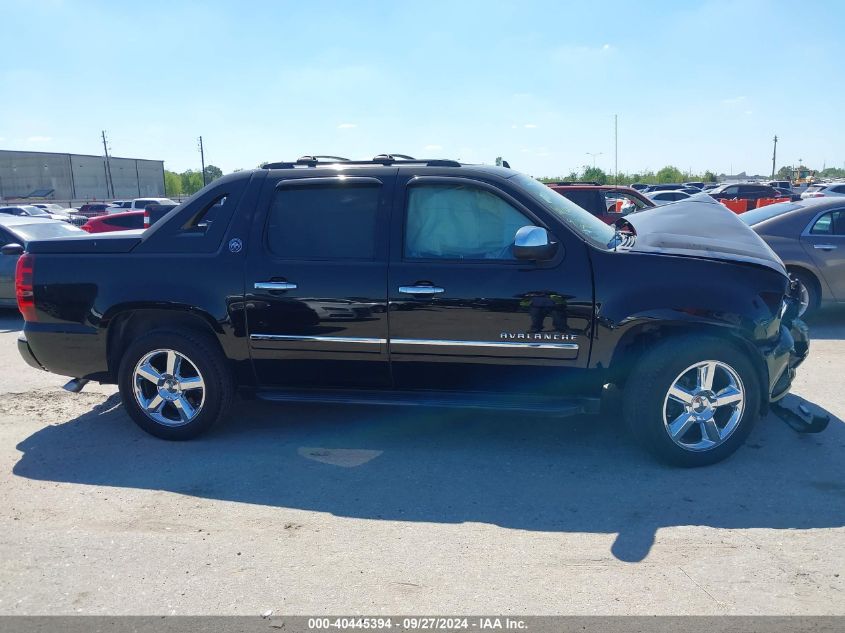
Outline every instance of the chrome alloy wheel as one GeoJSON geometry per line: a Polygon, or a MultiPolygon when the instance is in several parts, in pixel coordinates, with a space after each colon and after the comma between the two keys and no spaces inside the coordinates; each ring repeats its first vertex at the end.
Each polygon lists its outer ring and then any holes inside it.
{"type": "Polygon", "coordinates": [[[808,309],[810,301],[809,291],[805,285],[802,281],[798,280],[798,290],[799,296],[798,298],[800,307],[797,316],[802,317],[808,309]]]}
{"type": "Polygon", "coordinates": [[[664,400],[663,411],[663,422],[669,437],[681,448],[691,451],[704,451],[712,449],[726,441],[736,429],[743,414],[745,403],[745,389],[739,376],[733,368],[721,361],[707,360],[692,365],[679,374],[672,384],[664,400]]]}
{"type": "Polygon", "coordinates": [[[183,354],[171,349],[157,349],[146,354],[138,361],[133,374],[133,389],[137,403],[148,417],[159,424],[172,427],[181,426],[190,422],[200,413],[205,401],[205,387],[203,378],[195,364],[183,354]]]}

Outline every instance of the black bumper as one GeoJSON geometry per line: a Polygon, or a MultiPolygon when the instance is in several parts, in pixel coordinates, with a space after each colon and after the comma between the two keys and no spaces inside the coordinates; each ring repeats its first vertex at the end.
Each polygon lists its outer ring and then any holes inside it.
{"type": "Polygon", "coordinates": [[[45,369],[39,362],[33,353],[23,332],[18,335],[17,344],[19,353],[27,364],[34,368],[43,370],[45,369]]]}
{"type": "Polygon", "coordinates": [[[806,324],[796,317],[789,326],[782,325],[780,329],[780,335],[777,341],[765,356],[769,371],[769,402],[775,402],[784,397],[789,391],[798,367],[806,358],[809,352],[809,333],[806,324]]]}

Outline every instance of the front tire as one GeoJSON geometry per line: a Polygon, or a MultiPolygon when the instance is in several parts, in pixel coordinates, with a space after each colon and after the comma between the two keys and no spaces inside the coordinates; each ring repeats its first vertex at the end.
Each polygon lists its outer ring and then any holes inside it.
{"type": "Polygon", "coordinates": [[[124,406],[131,417],[142,429],[157,437],[170,440],[187,440],[202,434],[225,415],[231,403],[234,391],[234,385],[224,357],[213,339],[200,333],[184,330],[154,330],[132,342],[124,354],[119,367],[118,384],[124,406]]]}
{"type": "Polygon", "coordinates": [[[628,427],[641,444],[662,461],[684,467],[704,466],[721,461],[737,450],[746,439],[759,415],[760,403],[760,386],[755,369],[747,356],[719,338],[687,336],[664,341],[646,353],[635,367],[625,386],[623,411],[628,427]]]}

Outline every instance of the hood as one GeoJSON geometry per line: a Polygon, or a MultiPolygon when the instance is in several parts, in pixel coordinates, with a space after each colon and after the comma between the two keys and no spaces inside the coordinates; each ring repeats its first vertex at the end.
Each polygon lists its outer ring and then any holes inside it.
{"type": "Polygon", "coordinates": [[[739,261],[762,265],[785,275],[786,271],[782,261],[761,237],[749,227],[734,213],[705,193],[700,193],[687,199],[629,214],[618,221],[617,225],[629,224],[636,232],[636,239],[629,250],[636,252],[643,252],[692,256],[727,261],[739,261]]]}

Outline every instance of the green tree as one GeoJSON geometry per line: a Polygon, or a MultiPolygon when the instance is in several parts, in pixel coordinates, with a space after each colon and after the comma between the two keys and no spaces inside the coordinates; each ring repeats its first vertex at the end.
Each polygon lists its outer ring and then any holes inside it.
{"type": "Polygon", "coordinates": [[[207,165],[205,168],[205,172],[207,183],[209,183],[223,176],[223,172],[219,167],[212,165],[207,165]]]}
{"type": "Polygon", "coordinates": [[[203,187],[202,174],[198,171],[194,171],[189,169],[180,175],[183,194],[191,195],[203,187]]]}
{"type": "Polygon", "coordinates": [[[656,177],[658,183],[676,183],[684,181],[684,176],[682,172],[674,166],[669,165],[664,167],[657,172],[656,177]]]}
{"type": "Polygon", "coordinates": [[[601,168],[585,165],[582,171],[581,180],[598,182],[600,184],[606,184],[608,179],[607,175],[601,168]]]}
{"type": "Polygon", "coordinates": [[[164,174],[165,196],[172,197],[179,197],[183,192],[181,175],[171,171],[165,170],[164,174]]]}
{"type": "Polygon", "coordinates": [[[780,180],[791,180],[792,174],[792,169],[788,166],[783,166],[777,171],[776,178],[780,180]]]}
{"type": "Polygon", "coordinates": [[[702,181],[707,182],[717,182],[717,175],[713,172],[709,170],[707,170],[702,177],[702,181]]]}

